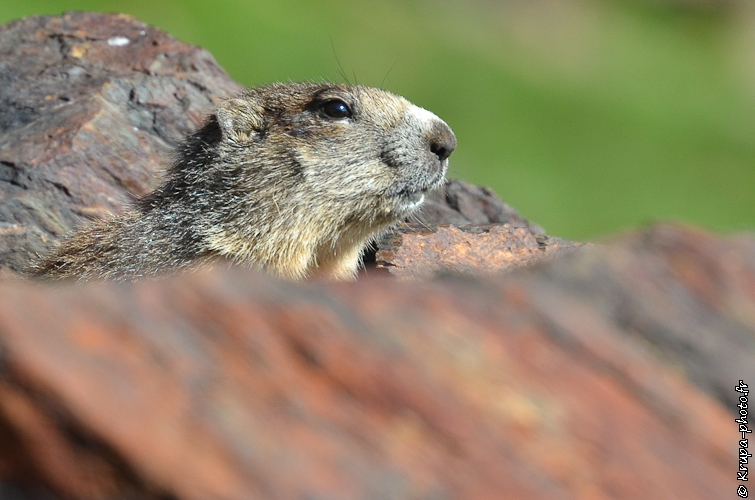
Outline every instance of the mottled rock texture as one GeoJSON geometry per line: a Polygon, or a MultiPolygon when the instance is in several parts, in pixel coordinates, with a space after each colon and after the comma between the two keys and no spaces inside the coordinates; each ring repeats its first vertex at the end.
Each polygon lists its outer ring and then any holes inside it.
{"type": "Polygon", "coordinates": [[[581,244],[532,232],[528,226],[514,226],[505,224],[466,225],[458,226],[452,225],[430,226],[423,224],[402,224],[377,243],[376,268],[388,270],[391,275],[406,279],[427,278],[439,273],[481,274],[498,272],[534,263],[568,249],[581,248],[581,244]]]}
{"type": "MultiPolygon", "coordinates": [[[[377,269],[403,279],[427,278],[440,273],[475,274],[493,273],[532,264],[568,249],[581,248],[582,244],[546,235],[542,228],[524,218],[520,213],[497,197],[490,189],[453,179],[428,196],[419,214],[378,240],[375,246],[366,256],[366,263],[374,262],[377,269]]],[[[373,268],[368,264],[368,274],[373,268]]]]}
{"type": "Polygon", "coordinates": [[[738,379],[755,381],[752,353],[755,334],[755,237],[724,239],[673,227],[658,227],[497,278],[453,278],[407,283],[389,279],[368,279],[346,284],[288,284],[237,269],[183,275],[159,282],[52,288],[24,282],[0,284],[0,474],[14,484],[42,484],[62,498],[398,498],[715,499],[733,492],[736,464],[733,389],[738,379]]]}
{"type": "Polygon", "coordinates": [[[409,222],[417,222],[421,224],[430,225],[448,224],[458,226],[494,224],[508,224],[514,227],[524,227],[532,234],[536,236],[544,236],[545,232],[541,227],[527,220],[515,209],[503,201],[489,188],[478,186],[456,179],[452,179],[442,188],[429,194],[422,206],[420,214],[409,222]]]}
{"type": "Polygon", "coordinates": [[[232,95],[242,88],[221,69],[207,51],[179,41],[128,16],[73,12],[60,17],[32,17],[0,26],[0,268],[19,270],[38,253],[44,253],[55,239],[88,218],[121,211],[130,200],[155,188],[170,160],[170,151],[186,133],[193,131],[220,98],[232,95]]]}

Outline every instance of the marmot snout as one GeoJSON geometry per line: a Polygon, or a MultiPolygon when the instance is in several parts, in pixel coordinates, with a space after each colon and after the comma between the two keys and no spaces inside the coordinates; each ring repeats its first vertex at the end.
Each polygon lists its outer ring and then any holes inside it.
{"type": "Polygon", "coordinates": [[[318,274],[338,278],[354,277],[364,245],[377,233],[418,209],[426,192],[442,184],[456,140],[450,128],[434,114],[388,92],[370,87],[320,84],[275,84],[244,91],[240,96],[221,103],[202,128],[187,138],[163,184],[122,215],[91,223],[58,242],[51,254],[30,270],[35,275],[48,278],[131,280],[188,267],[218,255],[294,280],[318,274]]]}

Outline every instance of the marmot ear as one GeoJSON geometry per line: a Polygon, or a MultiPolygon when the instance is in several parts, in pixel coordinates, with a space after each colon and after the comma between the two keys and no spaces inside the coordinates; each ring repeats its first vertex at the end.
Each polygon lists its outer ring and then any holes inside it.
{"type": "Polygon", "coordinates": [[[245,99],[235,98],[222,101],[216,111],[216,116],[224,138],[239,141],[249,140],[264,127],[263,111],[261,107],[257,106],[255,102],[245,99]]]}

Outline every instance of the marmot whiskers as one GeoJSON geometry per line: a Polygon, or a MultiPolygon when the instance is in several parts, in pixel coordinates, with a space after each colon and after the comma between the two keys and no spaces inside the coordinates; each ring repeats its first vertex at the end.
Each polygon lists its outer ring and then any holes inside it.
{"type": "Polygon", "coordinates": [[[131,280],[194,266],[215,256],[223,256],[292,280],[319,275],[342,279],[355,276],[363,248],[375,234],[417,210],[424,198],[424,193],[441,185],[457,140],[448,125],[432,113],[386,91],[368,87],[325,84],[275,84],[246,90],[236,98],[223,101],[200,129],[185,140],[162,186],[139,200],[125,213],[87,224],[57,242],[51,253],[29,269],[30,274],[49,279],[93,280],[98,279],[131,280]]]}

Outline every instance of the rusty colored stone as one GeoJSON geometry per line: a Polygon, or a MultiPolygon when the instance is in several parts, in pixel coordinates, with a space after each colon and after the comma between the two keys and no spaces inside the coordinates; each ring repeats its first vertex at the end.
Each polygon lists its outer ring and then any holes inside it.
{"type": "Polygon", "coordinates": [[[230,79],[206,50],[183,43],[129,16],[94,13],[71,13],[58,17],[32,17],[0,26],[0,268],[20,269],[36,254],[45,252],[52,242],[84,219],[122,210],[128,201],[155,188],[170,160],[169,153],[181,138],[196,127],[219,98],[236,93],[241,87],[230,79]]]}
{"type": "Polygon", "coordinates": [[[738,380],[755,381],[752,341],[755,334],[755,237],[724,239],[687,229],[660,227],[550,259],[542,265],[482,279],[451,277],[430,281],[365,280],[342,284],[319,282],[297,285],[234,268],[125,285],[51,287],[19,282],[0,285],[0,465],[22,456],[26,468],[0,467],[0,479],[15,484],[42,484],[61,498],[400,498],[711,499],[732,488],[736,464],[735,405],[721,405],[738,380]],[[725,394],[705,393],[691,383],[683,363],[699,363],[712,354],[708,369],[727,384],[725,394]],[[726,366],[716,366],[717,352],[728,357],[726,366]],[[707,345],[714,332],[722,347],[707,345]]]}
{"type": "Polygon", "coordinates": [[[438,273],[468,273],[477,274],[494,273],[535,263],[562,251],[579,247],[583,244],[545,235],[543,228],[526,219],[512,207],[504,202],[489,189],[456,179],[449,179],[442,188],[429,194],[419,215],[410,219],[390,232],[366,253],[367,273],[384,273],[404,279],[426,278],[438,273]]]}
{"type": "Polygon", "coordinates": [[[538,262],[564,250],[578,248],[582,244],[534,233],[527,227],[516,227],[509,224],[498,224],[451,226],[431,226],[416,224],[403,224],[377,243],[376,268],[388,270],[390,274],[403,279],[427,278],[440,272],[463,273],[494,273],[538,262]]]}
{"type": "Polygon", "coordinates": [[[515,227],[526,227],[533,235],[544,236],[545,232],[542,228],[526,219],[515,209],[499,198],[491,189],[468,183],[458,179],[448,179],[442,188],[428,194],[419,214],[415,219],[426,225],[436,225],[449,224],[458,226],[494,224],[509,224],[515,227]]]}
{"type": "MultiPolygon", "coordinates": [[[[607,248],[596,244],[590,252],[576,252],[559,260],[558,264],[534,271],[529,279],[532,284],[531,294],[536,297],[544,316],[568,316],[570,312],[552,301],[555,295],[562,304],[569,304],[563,297],[571,296],[573,300],[589,304],[591,315],[603,317],[603,321],[617,326],[612,332],[621,342],[628,341],[656,354],[661,362],[671,367],[733,412],[740,396],[732,388],[740,380],[755,380],[755,234],[751,233],[730,237],[723,237],[696,228],[660,225],[619,236],[607,248]]],[[[580,325],[569,326],[572,336],[581,337],[580,325]]],[[[658,394],[653,398],[672,399],[672,395],[658,394]]],[[[622,357],[624,352],[617,350],[612,356],[622,357]]],[[[648,378],[645,383],[650,387],[656,382],[648,378]]]]}

